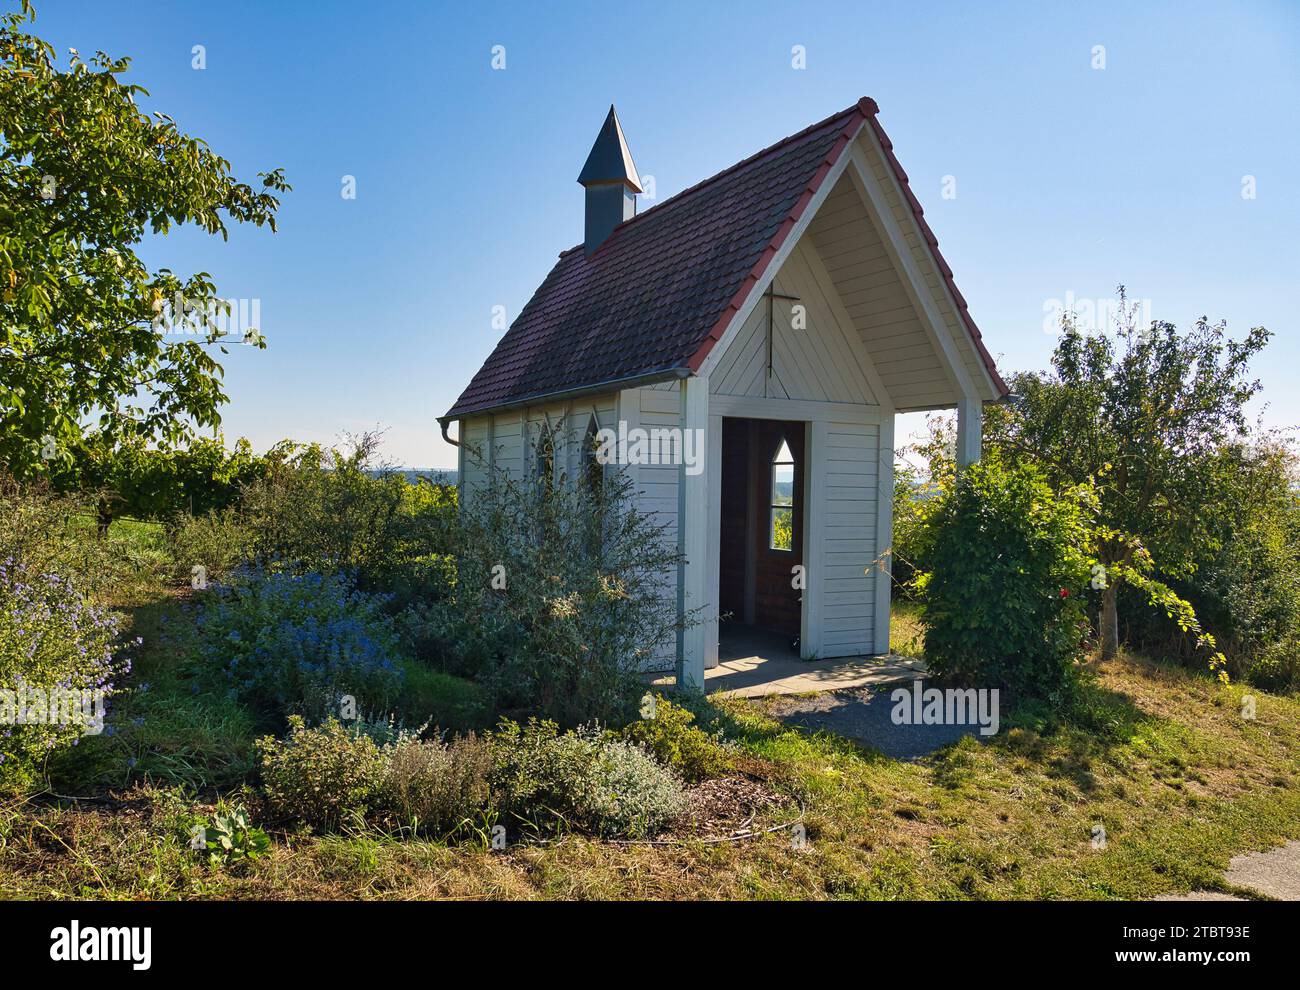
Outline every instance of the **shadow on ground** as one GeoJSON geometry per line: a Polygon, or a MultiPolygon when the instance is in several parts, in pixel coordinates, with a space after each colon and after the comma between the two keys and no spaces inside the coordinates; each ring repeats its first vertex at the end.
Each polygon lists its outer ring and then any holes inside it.
{"type": "Polygon", "coordinates": [[[785,696],[769,700],[765,712],[784,723],[813,731],[824,730],[860,743],[896,760],[918,760],[969,735],[982,742],[994,737],[979,735],[979,724],[957,725],[894,724],[892,716],[895,707],[890,690],[865,687],[825,692],[810,696],[785,696]]]}

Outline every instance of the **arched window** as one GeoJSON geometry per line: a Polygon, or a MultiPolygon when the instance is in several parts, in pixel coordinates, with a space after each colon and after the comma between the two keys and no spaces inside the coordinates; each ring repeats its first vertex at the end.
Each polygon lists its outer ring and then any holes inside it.
{"type": "Polygon", "coordinates": [[[543,491],[549,492],[553,489],[555,464],[554,434],[549,425],[544,424],[540,430],[535,449],[535,461],[534,465],[536,481],[543,491]]]}
{"type": "Polygon", "coordinates": [[[585,434],[581,450],[581,479],[591,493],[598,494],[604,489],[604,467],[598,456],[600,448],[599,429],[596,417],[592,416],[585,434]]]}
{"type": "Polygon", "coordinates": [[[770,495],[769,547],[774,550],[793,551],[793,505],[795,461],[787,443],[783,438],[774,456],[771,464],[770,495]]]}

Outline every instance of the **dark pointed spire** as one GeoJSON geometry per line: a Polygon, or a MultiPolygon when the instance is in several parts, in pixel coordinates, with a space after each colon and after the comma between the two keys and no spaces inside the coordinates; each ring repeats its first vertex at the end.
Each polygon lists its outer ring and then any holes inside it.
{"type": "Polygon", "coordinates": [[[579,176],[577,181],[585,187],[601,184],[614,183],[626,184],[635,193],[643,192],[640,181],[614,107],[612,104],[609,112],[579,176]]]}
{"type": "Polygon", "coordinates": [[[613,104],[577,180],[586,188],[584,244],[586,255],[590,257],[618,226],[636,215],[636,194],[643,190],[613,104]]]}

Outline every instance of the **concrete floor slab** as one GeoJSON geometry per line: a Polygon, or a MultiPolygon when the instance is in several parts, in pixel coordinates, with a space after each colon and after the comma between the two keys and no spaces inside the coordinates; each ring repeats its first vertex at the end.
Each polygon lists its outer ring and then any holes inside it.
{"type": "MultiPolygon", "coordinates": [[[[763,697],[769,695],[790,695],[840,690],[905,680],[924,675],[925,667],[921,660],[896,655],[847,657],[823,660],[801,660],[787,637],[746,627],[738,627],[725,632],[720,645],[720,661],[718,666],[705,671],[706,693],[721,691],[737,697],[763,697]]],[[[669,686],[675,683],[674,675],[651,675],[655,686],[669,686]]]]}

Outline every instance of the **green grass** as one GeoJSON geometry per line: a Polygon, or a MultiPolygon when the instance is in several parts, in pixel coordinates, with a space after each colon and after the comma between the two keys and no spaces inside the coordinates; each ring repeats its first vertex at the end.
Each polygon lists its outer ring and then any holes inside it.
{"type": "MultiPolygon", "coordinates": [[[[1300,836],[1300,700],[1257,693],[1257,720],[1240,718],[1242,689],[1127,656],[1107,665],[1073,725],[1013,720],[987,745],[967,739],[916,762],[898,762],[833,735],[790,728],[768,717],[763,703],[713,698],[702,714],[736,739],[742,764],[802,806],[809,847],[797,851],[784,830],[742,843],[629,847],[570,835],[553,844],[517,845],[502,856],[477,843],[405,841],[374,831],[323,837],[280,832],[268,858],[236,870],[203,866],[183,841],[189,828],[212,814],[212,795],[198,800],[184,786],[215,772],[237,778],[254,728],[219,702],[196,700],[168,716],[163,699],[180,704],[177,684],[160,694],[149,733],[134,740],[152,783],[121,794],[124,804],[26,802],[0,807],[0,889],[24,897],[466,898],[1140,898],[1193,889],[1221,889],[1229,857],[1300,836]],[[1106,848],[1092,848],[1095,825],[1106,828],[1106,848]]],[[[154,689],[168,685],[168,655],[156,650],[142,670],[154,689]]],[[[432,676],[424,687],[432,697],[456,691],[432,676]]],[[[789,809],[776,809],[756,825],[776,825],[790,818],[789,809]]]]}
{"type": "Polygon", "coordinates": [[[227,696],[202,690],[188,667],[183,649],[169,636],[165,623],[184,621],[176,603],[185,597],[185,590],[178,589],[163,599],[129,609],[130,635],[142,637],[148,646],[136,656],[127,692],[115,703],[114,733],[87,739],[79,746],[64,753],[55,767],[56,777],[78,793],[104,786],[124,786],[132,782],[183,786],[194,791],[235,786],[243,782],[254,769],[254,739],[272,726],[259,726],[248,710],[227,696]]]}
{"type": "Polygon", "coordinates": [[[918,657],[923,653],[924,637],[924,625],[920,616],[920,608],[917,604],[903,600],[895,600],[892,605],[890,619],[890,652],[903,656],[918,657]]]}

